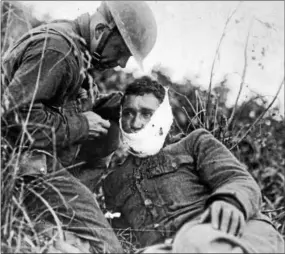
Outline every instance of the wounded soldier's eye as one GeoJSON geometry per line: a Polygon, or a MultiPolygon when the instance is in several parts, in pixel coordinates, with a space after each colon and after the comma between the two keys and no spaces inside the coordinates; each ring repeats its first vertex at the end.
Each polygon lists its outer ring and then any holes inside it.
{"type": "Polygon", "coordinates": [[[144,112],[146,113],[142,113],[142,116],[145,118],[151,118],[152,117],[152,113],[144,112]]]}
{"type": "Polygon", "coordinates": [[[125,117],[129,117],[133,115],[133,113],[132,112],[128,110],[124,110],[123,112],[122,110],[122,115],[125,117]]]}

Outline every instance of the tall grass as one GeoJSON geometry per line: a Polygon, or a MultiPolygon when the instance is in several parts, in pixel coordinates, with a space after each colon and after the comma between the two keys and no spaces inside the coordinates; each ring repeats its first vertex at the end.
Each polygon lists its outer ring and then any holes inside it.
{"type": "MultiPolygon", "coordinates": [[[[265,133],[260,134],[259,128],[266,128],[264,118],[272,107],[284,83],[284,78],[280,83],[278,91],[267,107],[261,107],[262,111],[255,120],[244,126],[243,122],[238,119],[242,106],[239,106],[238,101],[245,82],[247,67],[247,46],[250,33],[247,35],[244,53],[245,61],[240,88],[233,108],[229,109],[222,106],[218,96],[213,91],[212,81],[216,59],[219,53],[222,42],[226,34],[226,28],[237,11],[238,6],[226,21],[224,30],[218,44],[212,66],[208,91],[204,91],[200,89],[193,89],[190,94],[186,88],[182,88],[173,83],[167,76],[158,71],[152,72],[162,83],[169,86],[173,94],[173,99],[177,106],[181,108],[186,120],[186,125],[181,127],[181,121],[177,116],[175,121],[178,132],[188,133],[197,128],[207,128],[214,136],[220,140],[242,161],[247,160],[241,150],[246,141],[250,147],[260,147],[259,142],[264,142],[266,147],[272,141],[269,137],[265,137],[265,133]]],[[[31,187],[32,183],[26,182],[24,178],[19,176],[19,159],[21,155],[21,149],[15,149],[8,141],[4,133],[2,133],[1,140],[1,246],[3,252],[12,253],[44,253],[53,240],[44,238],[42,231],[38,231],[36,226],[41,216],[31,216],[24,205],[24,201],[29,191],[35,191],[31,187]]],[[[275,144],[274,159],[270,158],[265,159],[264,152],[257,151],[262,158],[257,158],[255,162],[259,166],[254,166],[252,161],[246,162],[251,173],[259,184],[263,195],[263,211],[273,219],[279,231],[285,236],[284,179],[283,169],[285,165],[282,148],[282,144],[275,144]]],[[[8,49],[17,37],[13,37],[17,28],[10,25],[18,18],[10,4],[8,10],[5,14],[7,23],[5,27],[4,41],[1,41],[2,48],[8,49]],[[13,36],[8,36],[13,28],[13,36]]],[[[127,254],[136,251],[135,241],[132,237],[131,229],[115,231],[127,254]]],[[[46,206],[57,222],[58,233],[62,238],[62,233],[59,220],[55,211],[46,200],[42,199],[46,206]]],[[[116,77],[121,80],[116,84],[116,88],[127,83],[126,77],[120,79],[121,72],[115,72],[116,77]]],[[[109,79],[105,78],[103,87],[108,91],[109,79]]],[[[23,129],[26,130],[29,116],[23,120],[23,129]]],[[[276,129],[267,128],[270,132],[277,137],[276,129]]],[[[100,199],[99,203],[104,209],[104,201],[100,199]]],[[[282,123],[277,123],[280,129],[285,127],[282,123]]],[[[21,137],[23,143],[24,135],[30,136],[27,131],[21,137]]],[[[33,192],[37,196],[41,198],[40,193],[33,192]]],[[[3,92],[3,79],[0,87],[3,92]]],[[[1,114],[1,122],[5,121],[1,114]]],[[[30,111],[34,100],[33,96],[30,111]]],[[[21,29],[18,34],[23,34],[21,29]]],[[[5,51],[1,51],[2,57],[5,51]]]]}

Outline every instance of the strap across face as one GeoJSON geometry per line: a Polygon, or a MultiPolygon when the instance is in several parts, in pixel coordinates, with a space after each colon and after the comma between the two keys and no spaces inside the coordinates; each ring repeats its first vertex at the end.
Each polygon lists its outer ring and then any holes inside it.
{"type": "Polygon", "coordinates": [[[100,41],[95,52],[93,52],[92,56],[94,60],[98,62],[99,65],[102,57],[101,56],[101,55],[108,41],[111,37],[116,31],[117,29],[115,28],[111,29],[107,27],[105,27],[100,41]]]}

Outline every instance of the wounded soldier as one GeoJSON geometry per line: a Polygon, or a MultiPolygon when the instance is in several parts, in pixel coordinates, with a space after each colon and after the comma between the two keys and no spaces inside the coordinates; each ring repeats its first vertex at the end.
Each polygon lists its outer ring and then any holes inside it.
{"type": "Polygon", "coordinates": [[[168,136],[173,120],[172,110],[169,101],[168,90],[158,83],[144,76],[128,86],[121,102],[121,117],[119,122],[123,147],[120,151],[127,150],[125,156],[112,166],[112,170],[105,179],[103,185],[106,205],[109,211],[121,213],[121,217],[113,221],[132,228],[144,253],[227,253],[277,253],[284,252],[284,241],[269,219],[261,213],[261,190],[251,175],[226,147],[207,131],[203,129],[197,129],[179,141],[171,144],[167,144],[168,136]]]}

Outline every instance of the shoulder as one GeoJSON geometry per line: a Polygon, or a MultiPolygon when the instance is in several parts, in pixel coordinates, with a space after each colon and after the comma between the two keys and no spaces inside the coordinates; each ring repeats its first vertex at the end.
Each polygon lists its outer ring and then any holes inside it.
{"type": "Polygon", "coordinates": [[[16,43],[16,47],[24,49],[33,49],[34,53],[39,53],[43,51],[43,50],[48,51],[55,51],[64,55],[74,57],[80,53],[74,51],[78,51],[78,49],[75,42],[72,37],[67,35],[73,30],[65,24],[47,24],[40,26],[30,30],[29,32],[19,39],[20,40],[16,43]]]}
{"type": "Polygon", "coordinates": [[[180,139],[179,141],[174,143],[175,144],[170,144],[165,147],[175,147],[178,145],[183,145],[186,143],[192,142],[195,143],[198,141],[204,140],[215,139],[213,135],[208,131],[206,129],[200,128],[193,131],[185,136],[181,138],[180,139]]]}
{"type": "Polygon", "coordinates": [[[163,150],[168,153],[176,155],[181,154],[191,154],[193,155],[197,153],[201,148],[210,149],[221,147],[222,144],[208,131],[205,129],[200,128],[193,131],[183,138],[177,142],[176,143],[165,146],[163,150]]]}
{"type": "Polygon", "coordinates": [[[207,130],[202,128],[198,128],[200,129],[197,129],[188,134],[185,139],[199,139],[205,137],[215,137],[207,130]]]}

